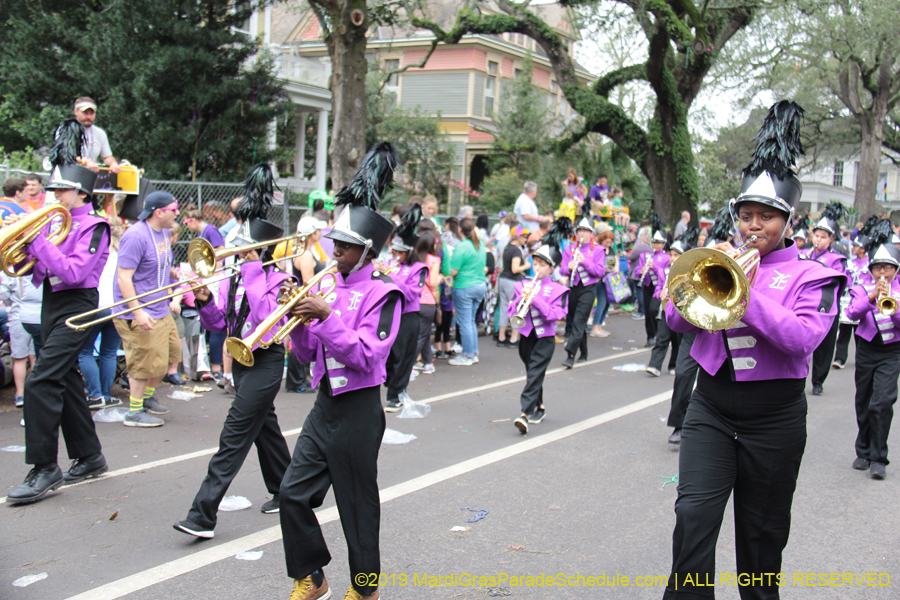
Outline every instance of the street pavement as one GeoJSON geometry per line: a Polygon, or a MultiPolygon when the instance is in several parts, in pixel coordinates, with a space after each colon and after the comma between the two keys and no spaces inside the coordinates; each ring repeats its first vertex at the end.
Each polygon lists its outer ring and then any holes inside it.
{"type": "MultiPolygon", "coordinates": [[[[420,375],[408,390],[415,400],[429,400],[432,410],[424,420],[387,417],[388,428],[418,437],[406,445],[383,445],[378,467],[382,501],[382,599],[550,598],[555,599],[660,599],[670,567],[676,484],[668,483],[678,472],[678,447],[666,443],[670,431],[665,425],[673,376],[617,371],[612,367],[647,361],[642,323],[620,314],[607,318],[612,337],[590,340],[590,362],[568,372],[560,367],[565,354],[559,344],[544,387],[547,418],[523,437],[513,426],[524,373],[517,352],[480,338],[480,364],[455,368],[440,360],[435,375],[420,375]]],[[[227,494],[247,497],[254,506],[237,512],[220,512],[214,540],[202,541],[172,530],[172,523],[184,518],[203,477],[231,399],[217,389],[187,402],[165,397],[172,388],[159,388],[171,411],[161,429],[137,429],[102,423],[96,424],[111,471],[106,477],[63,489],[35,505],[0,506],[0,600],[39,599],[288,599],[293,582],[286,576],[278,516],[259,513],[267,498],[253,451],[227,494]],[[23,588],[12,585],[17,579],[44,572],[48,577],[23,588]],[[257,560],[240,560],[234,557],[243,551],[263,552],[257,560]]],[[[823,397],[809,397],[809,437],[793,506],[792,536],[784,554],[782,598],[809,599],[900,599],[900,473],[888,466],[888,479],[878,482],[851,468],[855,435],[853,356],[847,369],[830,373],[823,397]]],[[[334,559],[324,570],[338,599],[350,584],[345,543],[331,494],[318,514],[334,559]]],[[[733,522],[730,502],[716,552],[719,573],[710,590],[719,598],[736,598],[733,522]]],[[[275,403],[291,449],[315,396],[281,393],[275,403]]],[[[0,495],[20,483],[27,470],[21,453],[0,452],[0,495]]],[[[0,413],[0,448],[25,444],[19,410],[0,413]]],[[[60,465],[69,465],[61,439],[60,465]]]]}

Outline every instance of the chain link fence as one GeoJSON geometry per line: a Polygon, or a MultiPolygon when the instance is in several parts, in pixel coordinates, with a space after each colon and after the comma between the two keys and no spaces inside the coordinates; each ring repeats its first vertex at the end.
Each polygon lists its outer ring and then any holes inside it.
{"type": "MultiPolygon", "coordinates": [[[[222,227],[230,218],[230,203],[242,194],[243,183],[225,183],[178,181],[148,180],[156,189],[169,192],[178,200],[181,215],[178,220],[180,230],[177,241],[173,243],[176,264],[186,261],[187,247],[195,235],[184,226],[181,220],[188,207],[194,207],[201,211],[205,221],[217,227],[222,227]]],[[[308,209],[306,205],[299,205],[315,187],[315,182],[298,180],[279,180],[277,184],[283,194],[283,204],[269,208],[267,219],[281,226],[287,235],[296,230],[297,223],[308,209]]],[[[22,178],[33,172],[12,167],[8,164],[0,164],[0,174],[4,180],[14,177],[22,178]]],[[[50,173],[38,171],[45,183],[49,181],[50,173]]]]}

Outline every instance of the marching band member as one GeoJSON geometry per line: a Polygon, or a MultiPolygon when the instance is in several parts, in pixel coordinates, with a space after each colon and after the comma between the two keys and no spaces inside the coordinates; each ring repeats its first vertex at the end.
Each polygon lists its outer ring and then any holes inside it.
{"type": "Polygon", "coordinates": [[[403,310],[396,339],[392,347],[386,366],[386,379],[385,384],[387,389],[386,412],[398,412],[402,407],[401,397],[408,398],[406,391],[417,354],[417,343],[420,326],[420,301],[428,273],[426,265],[414,251],[418,240],[416,229],[422,217],[420,204],[412,204],[395,232],[391,246],[393,261],[387,266],[396,265],[387,274],[404,295],[403,310]]]}
{"type": "MultiPolygon", "coordinates": [[[[221,431],[218,450],[209,462],[208,471],[185,519],[174,524],[175,530],[201,538],[212,538],[216,524],[218,507],[252,447],[256,445],[263,480],[272,499],[262,505],[261,512],[267,514],[278,512],[280,485],[290,460],[290,454],[275,413],[274,400],[280,389],[284,368],[285,351],[283,344],[272,344],[265,348],[257,345],[252,349],[253,365],[248,367],[235,359],[233,370],[236,392],[221,431]]],[[[208,331],[226,331],[230,337],[243,338],[277,309],[280,286],[285,280],[293,278],[273,265],[263,267],[261,261],[270,257],[274,247],[242,252],[239,275],[227,280],[228,288],[216,300],[205,286],[194,291],[202,327],[208,331]],[[243,294],[239,299],[236,292],[242,286],[243,294]]],[[[253,167],[245,183],[243,199],[236,210],[245,231],[243,235],[255,241],[263,241],[282,237],[282,229],[264,218],[274,198],[274,186],[270,166],[262,164],[253,167]]],[[[270,341],[276,327],[262,337],[270,341]]]]}
{"type": "Polygon", "coordinates": [[[893,297],[895,305],[900,297],[900,281],[896,277],[900,261],[900,249],[891,243],[891,221],[884,219],[871,233],[868,268],[872,278],[852,288],[848,317],[859,321],[856,337],[855,377],[856,385],[856,408],[858,434],[855,445],[857,458],[852,463],[853,469],[868,470],[873,479],[884,479],[889,462],[887,445],[893,413],[893,406],[897,401],[900,372],[900,323],[900,310],[882,310],[878,304],[880,297],[893,297]]]}
{"type": "Polygon", "coordinates": [[[641,255],[635,268],[639,278],[639,282],[643,289],[645,330],[647,335],[647,341],[644,347],[654,347],[657,332],[657,323],[655,318],[659,311],[659,301],[653,297],[658,283],[658,268],[668,266],[670,258],[666,248],[668,238],[662,229],[662,225],[658,215],[652,214],[650,221],[654,232],[651,241],[652,251],[641,255]]]}
{"type": "Polygon", "coordinates": [[[799,251],[801,249],[801,256],[806,252],[805,248],[808,243],[810,221],[808,215],[804,215],[794,222],[794,225],[792,237],[799,251]]]}
{"type": "Polygon", "coordinates": [[[555,346],[555,323],[567,314],[566,301],[570,289],[554,281],[549,277],[564,258],[558,247],[560,242],[571,236],[571,223],[567,217],[559,217],[542,240],[542,244],[533,255],[533,268],[536,276],[533,280],[517,282],[507,310],[509,318],[522,317],[524,321],[512,324],[519,327],[520,336],[518,348],[519,356],[526,368],[526,383],[520,398],[522,413],[513,423],[522,434],[528,432],[529,424],[541,423],[545,415],[545,407],[543,401],[543,382],[547,368],[552,358],[555,346]],[[526,298],[529,303],[524,315],[520,314],[520,304],[526,298]]]}
{"type": "MultiPolygon", "coordinates": [[[[872,215],[860,230],[856,239],[851,242],[851,258],[847,263],[847,273],[851,278],[853,286],[873,281],[868,269],[868,256],[865,248],[872,227],[880,221],[878,216],[872,215]]],[[[850,302],[849,288],[841,298],[840,307],[840,321],[832,368],[841,369],[845,367],[848,358],[849,344],[858,324],[858,320],[851,320],[848,316],[847,312],[850,302]]]]}
{"type": "Polygon", "coordinates": [[[594,228],[590,218],[590,202],[585,202],[581,219],[576,226],[576,242],[567,246],[563,252],[560,267],[560,274],[569,279],[570,294],[568,304],[568,312],[571,317],[571,331],[565,346],[567,357],[562,364],[570,370],[574,365],[576,352],[580,351],[579,363],[586,361],[588,356],[587,341],[587,322],[592,311],[596,294],[596,284],[606,273],[606,247],[594,243],[593,232],[594,228]]]}
{"type": "MultiPolygon", "coordinates": [[[[712,332],[692,326],[679,313],[674,302],[667,303],[666,316],[672,330],[697,334],[691,351],[702,369],[684,421],[679,460],[678,498],[675,504],[676,523],[673,535],[673,564],[664,599],[712,597],[710,589],[694,585],[685,577],[690,572],[694,583],[716,578],[716,543],[728,499],[734,491],[737,572],[751,575],[751,585],[740,588],[741,599],[778,598],[777,579],[762,574],[781,572],[782,553],[789,536],[792,498],[806,439],[805,380],[812,351],[828,333],[837,311],[837,298],[845,276],[814,261],[799,261],[795,243],[785,236],[803,188],[791,169],[794,158],[800,153],[799,130],[802,108],[784,100],[771,108],[765,120],[751,164],[745,169],[741,194],[732,202],[741,236],[761,257],[749,302],[741,321],[727,330],[712,332]]],[[[729,243],[716,247],[727,252],[735,251],[729,243]]]]}
{"type": "MultiPolygon", "coordinates": [[[[85,397],[83,380],[78,370],[79,351],[89,334],[89,330],[76,331],[64,325],[67,318],[98,308],[98,283],[109,253],[110,231],[108,222],[96,215],[92,196],[96,173],[76,163],[84,138],[84,128],[73,118],[60,125],[50,156],[54,169],[47,190],[53,190],[59,203],[69,211],[72,222],[69,234],[59,246],[47,241],[49,225],[27,246],[27,253],[37,261],[32,270],[32,281],[35,287],[43,286],[41,321],[42,346],[40,356],[26,380],[24,391],[24,412],[26,447],[25,462],[33,466],[23,482],[7,495],[9,503],[27,503],[39,500],[60,486],[100,475],[108,470],[85,397]],[[59,428],[63,431],[68,454],[73,461],[68,471],[63,474],[57,463],[59,428]]],[[[15,222],[15,218],[7,217],[7,224],[15,222]]]]}
{"type": "MultiPolygon", "coordinates": [[[[669,373],[675,375],[682,334],[673,331],[668,327],[664,314],[657,310],[658,318],[656,341],[648,365],[644,370],[654,376],[659,378],[668,347],[673,346],[669,362],[669,373]]],[[[685,252],[694,246],[699,236],[699,230],[695,227],[687,229],[685,233],[673,242],[669,252],[670,261],[654,267],[657,272],[657,283],[652,297],[659,303],[668,295],[665,291],[669,272],[672,264],[685,252]]]]}
{"type": "Polygon", "coordinates": [[[331,558],[314,510],[323,503],[328,489],[332,486],[347,544],[352,585],[344,599],[378,599],[377,575],[380,571],[379,537],[380,505],[377,478],[377,460],[386,422],[380,400],[380,387],[386,378],[385,363],[398,331],[402,309],[402,293],[389,277],[374,269],[372,262],[393,230],[393,224],[376,210],[398,160],[389,143],[379,143],[369,151],[358,174],[335,196],[335,205],[345,205],[331,232],[325,235],[335,241],[333,255],[338,267],[337,286],[330,303],[314,294],[298,302],[291,314],[314,319],[310,325],[296,327],[291,334],[293,349],[301,362],[314,361],[313,385],[319,385],[316,402],[303,427],[281,487],[281,521],[288,575],[296,581],[291,600],[330,598],[331,591],[322,571],[331,558]]]}
{"type": "MultiPolygon", "coordinates": [[[[845,213],[845,207],[840,203],[836,201],[829,204],[822,213],[822,217],[813,228],[812,241],[812,246],[805,254],[804,258],[818,261],[825,266],[842,273],[846,272],[846,257],[832,249],[831,245],[839,234],[839,220],[845,213]]],[[[823,394],[823,384],[829,373],[834,356],[840,316],[836,314],[828,334],[814,352],[812,366],[812,395],[818,396],[823,394]]]]}

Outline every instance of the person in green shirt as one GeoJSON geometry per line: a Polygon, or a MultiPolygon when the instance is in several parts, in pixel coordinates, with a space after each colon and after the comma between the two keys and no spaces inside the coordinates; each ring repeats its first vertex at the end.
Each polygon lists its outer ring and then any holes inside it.
{"type": "Polygon", "coordinates": [[[477,309],[486,291],[486,249],[479,239],[473,219],[465,218],[459,223],[463,239],[453,250],[450,260],[443,263],[444,274],[453,276],[453,301],[463,349],[462,354],[450,360],[450,364],[456,366],[469,366],[478,362],[478,342],[475,318],[477,309]]]}

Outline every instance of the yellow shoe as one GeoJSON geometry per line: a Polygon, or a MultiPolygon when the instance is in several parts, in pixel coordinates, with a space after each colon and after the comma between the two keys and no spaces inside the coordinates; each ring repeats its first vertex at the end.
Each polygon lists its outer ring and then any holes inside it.
{"type": "Polygon", "coordinates": [[[300,580],[294,580],[295,585],[289,600],[328,600],[332,595],[327,582],[324,578],[321,586],[316,587],[310,575],[300,580]]]}
{"type": "Polygon", "coordinates": [[[557,344],[561,344],[566,342],[566,340],[565,339],[560,337],[561,336],[555,336],[555,343],[557,344]]]}
{"type": "Polygon", "coordinates": [[[378,600],[379,596],[379,592],[377,588],[375,590],[372,594],[364,596],[361,595],[356,589],[351,586],[348,590],[344,597],[344,600],[378,600]]]}

